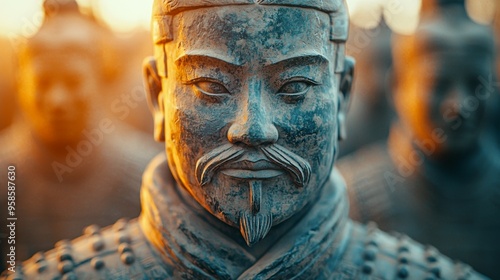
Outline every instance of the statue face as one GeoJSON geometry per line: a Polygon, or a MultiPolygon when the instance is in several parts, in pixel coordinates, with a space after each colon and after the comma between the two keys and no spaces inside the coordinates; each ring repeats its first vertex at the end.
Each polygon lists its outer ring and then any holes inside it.
{"type": "Polygon", "coordinates": [[[98,91],[98,80],[95,73],[95,69],[89,59],[79,55],[47,54],[30,58],[22,73],[23,81],[23,88],[21,96],[21,102],[24,113],[34,135],[46,143],[58,145],[62,144],[66,145],[80,140],[89,120],[91,112],[91,102],[95,102],[92,98],[98,91]]]}
{"type": "Polygon", "coordinates": [[[440,139],[446,139],[444,143],[435,143],[441,152],[458,152],[473,147],[478,141],[487,100],[489,95],[487,82],[492,73],[493,65],[493,53],[488,50],[488,36],[484,28],[462,27],[461,31],[443,25],[434,25],[432,31],[425,29],[417,36],[416,57],[411,67],[405,69],[395,98],[395,102],[400,118],[404,120],[417,139],[422,143],[429,143],[437,134],[445,136],[440,139]],[[473,38],[469,33],[475,34],[473,38]]]}
{"type": "MultiPolygon", "coordinates": [[[[164,116],[164,132],[169,166],[177,180],[205,209],[227,224],[242,228],[242,235],[249,228],[277,224],[292,216],[314,199],[331,172],[337,139],[338,113],[342,98],[338,91],[338,76],[334,72],[334,44],[329,40],[330,20],[327,14],[313,10],[287,7],[250,5],[201,9],[183,12],[174,18],[174,41],[166,45],[168,77],[162,79],[162,91],[159,96],[159,112],[164,116]]],[[[162,125],[162,119],[156,118],[157,125],[162,125]]]]}

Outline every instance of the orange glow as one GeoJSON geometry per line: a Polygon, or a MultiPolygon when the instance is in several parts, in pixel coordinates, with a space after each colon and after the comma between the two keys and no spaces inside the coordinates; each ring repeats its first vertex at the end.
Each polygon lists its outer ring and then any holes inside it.
{"type": "Polygon", "coordinates": [[[363,28],[375,28],[379,24],[383,15],[387,25],[394,31],[403,34],[410,34],[414,32],[417,26],[421,2],[421,0],[414,0],[410,1],[404,0],[372,0],[368,1],[364,0],[347,0],[352,22],[356,25],[363,28]]]}
{"type": "Polygon", "coordinates": [[[32,35],[37,31],[43,20],[44,16],[41,7],[43,0],[25,0],[21,1],[15,0],[3,0],[0,4],[0,35],[12,37],[22,36],[27,37],[32,35]]]}
{"type": "MultiPolygon", "coordinates": [[[[120,32],[129,32],[136,28],[140,28],[149,29],[150,18],[153,0],[129,0],[125,1],[119,0],[76,0],[83,9],[90,9],[94,10],[95,14],[100,18],[114,30],[120,32]]],[[[44,18],[42,7],[43,0],[2,0],[0,3],[0,35],[11,37],[29,37],[35,33],[39,28],[44,18]]]]}
{"type": "MultiPolygon", "coordinates": [[[[418,16],[422,0],[347,0],[353,23],[363,28],[373,28],[377,26],[383,15],[388,25],[396,32],[404,34],[411,34],[415,29],[418,23],[418,16]]],[[[153,0],[76,0],[85,9],[92,9],[94,13],[114,30],[120,32],[129,32],[136,28],[143,28],[149,30],[151,9],[153,0]]],[[[12,37],[22,36],[27,37],[36,32],[43,19],[43,13],[41,7],[43,0],[3,0],[0,4],[0,35],[12,37]]],[[[490,23],[494,15],[495,0],[467,0],[468,10],[472,18],[481,23],[490,23]]]]}
{"type": "Polygon", "coordinates": [[[153,2],[153,0],[104,0],[98,1],[94,7],[99,17],[116,31],[121,32],[129,32],[136,28],[142,28],[149,29],[150,25],[150,20],[153,2]]]}
{"type": "Polygon", "coordinates": [[[490,24],[493,20],[495,16],[495,0],[467,0],[467,8],[468,12],[472,19],[482,24],[490,24]]]}

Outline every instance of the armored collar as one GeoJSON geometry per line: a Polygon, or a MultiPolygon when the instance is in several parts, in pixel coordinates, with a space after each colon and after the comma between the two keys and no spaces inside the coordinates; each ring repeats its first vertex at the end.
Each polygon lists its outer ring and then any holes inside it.
{"type": "Polygon", "coordinates": [[[350,228],[347,217],[347,202],[344,184],[338,172],[334,170],[330,179],[325,186],[319,199],[296,225],[286,233],[259,260],[250,254],[239,244],[214,227],[182,200],[173,177],[168,171],[168,166],[164,155],[156,158],[145,173],[141,199],[143,210],[140,219],[141,227],[149,240],[159,252],[165,262],[172,267],[175,278],[190,279],[288,279],[304,274],[311,278],[311,273],[321,273],[327,261],[331,268],[340,260],[348,244],[350,228]]]}

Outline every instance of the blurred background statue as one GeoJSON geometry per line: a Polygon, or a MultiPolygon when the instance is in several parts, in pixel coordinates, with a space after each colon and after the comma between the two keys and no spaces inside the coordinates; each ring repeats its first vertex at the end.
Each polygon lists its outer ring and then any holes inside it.
{"type": "MultiPolygon", "coordinates": [[[[91,223],[107,225],[122,217],[136,217],[140,212],[139,191],[142,173],[147,163],[159,150],[149,146],[143,135],[126,128],[106,111],[107,56],[110,50],[106,44],[106,31],[91,18],[81,14],[75,1],[47,0],[44,4],[46,18],[40,30],[20,48],[19,85],[19,118],[0,135],[0,167],[7,171],[7,166],[14,165],[17,171],[16,212],[17,218],[16,255],[18,259],[26,258],[39,251],[50,249],[57,240],[77,237],[84,227],[91,223]]],[[[2,205],[6,205],[6,196],[1,194],[2,205]]],[[[18,107],[14,104],[9,104],[13,109],[18,107]]],[[[2,259],[6,256],[7,252],[2,252],[2,259]]],[[[2,251],[8,248],[2,244],[2,251]]],[[[2,228],[2,233],[8,229],[2,228]]]]}
{"type": "Polygon", "coordinates": [[[424,2],[422,19],[416,33],[411,36],[398,36],[393,41],[394,82],[393,103],[399,119],[392,127],[388,142],[372,145],[341,161],[339,166],[346,179],[351,201],[351,216],[355,219],[364,222],[375,220],[382,229],[403,232],[418,241],[434,245],[443,253],[471,264],[475,269],[493,278],[499,278],[498,259],[500,252],[500,176],[500,156],[497,143],[484,136],[489,119],[485,117],[486,105],[496,92],[494,71],[495,51],[491,28],[473,22],[467,15],[463,1],[438,1],[437,3],[424,2]]]}

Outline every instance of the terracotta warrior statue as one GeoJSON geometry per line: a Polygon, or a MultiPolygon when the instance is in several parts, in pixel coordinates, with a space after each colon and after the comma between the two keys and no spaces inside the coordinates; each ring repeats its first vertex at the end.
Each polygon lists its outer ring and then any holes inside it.
{"type": "Polygon", "coordinates": [[[211,0],[169,1],[157,0],[154,4],[153,21],[155,57],[145,61],[144,74],[154,115],[156,139],[166,143],[166,153],[154,159],[145,173],[141,194],[142,212],[138,220],[120,220],[109,228],[88,227],[79,239],[57,243],[55,250],[35,255],[7,279],[406,279],[485,279],[466,265],[453,262],[432,247],[420,245],[404,235],[390,236],[373,226],[363,226],[348,220],[348,202],[342,178],[334,167],[338,140],[344,137],[344,122],[354,63],[343,55],[349,21],[345,3],[340,0],[211,0]]]}
{"type": "Polygon", "coordinates": [[[353,219],[363,222],[374,220],[383,230],[404,232],[417,241],[433,245],[445,254],[470,264],[475,269],[495,279],[500,277],[498,263],[500,252],[500,158],[497,143],[484,136],[486,130],[485,107],[496,93],[494,71],[494,46],[490,28],[476,24],[468,18],[463,3],[443,4],[432,13],[424,16],[417,31],[413,36],[396,38],[394,44],[395,81],[393,101],[399,120],[392,128],[388,142],[373,145],[339,162],[339,167],[346,180],[351,202],[350,214],[353,219]]]}
{"type": "Polygon", "coordinates": [[[75,1],[66,1],[50,12],[38,33],[27,42],[20,52],[20,92],[18,98],[22,117],[16,120],[0,137],[0,168],[6,172],[12,168],[16,170],[15,191],[11,212],[7,213],[7,180],[0,196],[2,226],[8,218],[17,218],[15,225],[15,244],[8,242],[9,228],[4,226],[0,229],[2,246],[1,267],[6,268],[5,258],[10,252],[10,246],[15,245],[16,260],[27,258],[39,251],[51,249],[56,241],[66,238],[74,238],[80,235],[83,228],[92,222],[105,226],[122,217],[135,217],[141,212],[139,195],[142,173],[147,164],[157,152],[142,145],[130,145],[139,137],[133,134],[127,135],[127,141],[116,137],[121,125],[102,113],[101,98],[106,93],[102,91],[102,70],[99,33],[94,23],[80,14],[75,1]]]}

